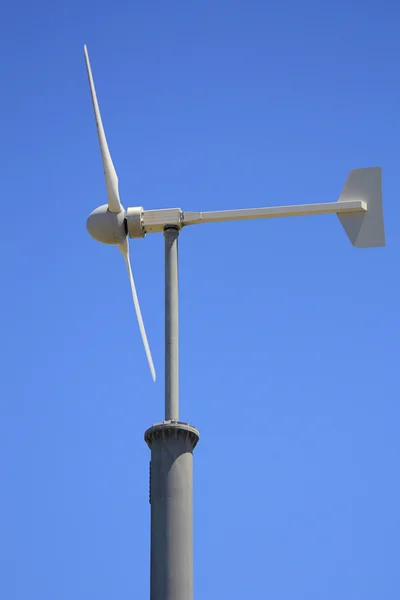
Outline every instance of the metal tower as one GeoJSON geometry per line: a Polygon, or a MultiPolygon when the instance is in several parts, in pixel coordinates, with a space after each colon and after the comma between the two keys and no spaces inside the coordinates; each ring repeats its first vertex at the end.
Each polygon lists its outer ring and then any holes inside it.
{"type": "Polygon", "coordinates": [[[178,307],[178,243],[179,229],[173,225],[164,229],[165,245],[165,420],[161,423],[153,424],[145,433],[145,440],[151,450],[149,499],[151,507],[151,550],[150,573],[150,600],[193,600],[193,451],[199,439],[199,431],[186,423],[179,422],[179,388],[178,307]]]}

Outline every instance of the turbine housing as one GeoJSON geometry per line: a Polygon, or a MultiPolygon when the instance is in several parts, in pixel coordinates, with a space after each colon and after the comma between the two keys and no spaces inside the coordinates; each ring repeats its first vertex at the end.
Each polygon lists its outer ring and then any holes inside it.
{"type": "Polygon", "coordinates": [[[126,215],[124,211],[117,213],[110,212],[106,203],[93,211],[89,216],[86,223],[86,226],[89,233],[94,239],[102,243],[112,245],[118,245],[123,243],[126,237],[127,232],[126,225],[126,215]]]}
{"type": "Polygon", "coordinates": [[[143,207],[129,207],[126,212],[126,224],[127,232],[130,238],[145,238],[146,230],[144,226],[143,217],[144,214],[143,207]]]}

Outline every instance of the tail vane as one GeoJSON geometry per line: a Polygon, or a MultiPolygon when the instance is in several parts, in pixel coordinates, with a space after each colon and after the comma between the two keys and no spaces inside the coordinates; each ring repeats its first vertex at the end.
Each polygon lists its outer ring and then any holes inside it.
{"type": "Polygon", "coordinates": [[[383,217],[382,200],[382,172],[381,167],[353,169],[349,174],[338,201],[363,200],[367,205],[367,209],[366,213],[342,214],[337,215],[344,229],[352,244],[356,247],[361,248],[386,246],[383,217]]]}

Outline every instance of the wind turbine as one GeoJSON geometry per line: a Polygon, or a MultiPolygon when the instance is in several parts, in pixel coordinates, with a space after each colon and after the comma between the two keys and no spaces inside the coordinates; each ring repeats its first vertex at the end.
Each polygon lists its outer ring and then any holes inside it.
{"type": "Polygon", "coordinates": [[[362,168],[351,171],[337,201],[311,204],[250,208],[205,212],[185,212],[178,208],[146,210],[139,206],[125,209],[121,203],[118,187],[118,178],[110,154],[101,117],[86,45],[84,51],[106,182],[108,202],[94,210],[87,219],[87,231],[97,241],[117,247],[123,255],[128,273],[137,319],[152,377],[157,378],[142,318],[130,262],[128,238],[142,238],[149,233],[164,233],[165,241],[165,417],[163,422],[154,424],[145,433],[145,439],[151,451],[150,473],[151,535],[151,563],[150,594],[151,600],[193,600],[192,453],[199,439],[199,433],[196,428],[179,421],[178,332],[178,237],[181,230],[188,225],[229,221],[275,218],[279,217],[336,214],[352,244],[360,248],[385,246],[385,238],[382,205],[381,167],[362,168]]]}

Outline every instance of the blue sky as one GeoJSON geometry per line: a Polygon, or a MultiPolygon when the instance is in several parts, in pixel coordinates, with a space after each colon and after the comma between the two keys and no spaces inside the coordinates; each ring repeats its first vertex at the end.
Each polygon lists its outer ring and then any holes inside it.
{"type": "Polygon", "coordinates": [[[279,600],[395,600],[400,597],[399,546],[399,337],[399,122],[400,88],[398,74],[400,8],[393,2],[279,2],[220,0],[59,3],[39,1],[4,4],[0,28],[2,210],[1,263],[3,278],[0,318],[2,353],[0,416],[0,597],[5,600],[105,600],[149,597],[148,449],[143,440],[144,429],[163,418],[163,238],[159,234],[131,244],[131,257],[146,326],[159,377],[152,385],[138,331],[123,261],[117,250],[94,242],[84,229],[88,213],[107,200],[83,54],[83,43],[88,45],[103,118],[125,206],[203,210],[336,200],[349,171],[356,167],[382,165],[387,248],[364,250],[353,249],[335,216],[212,225],[183,230],[180,241],[181,418],[197,426],[202,437],[195,451],[195,599],[268,598],[279,600]]]}

